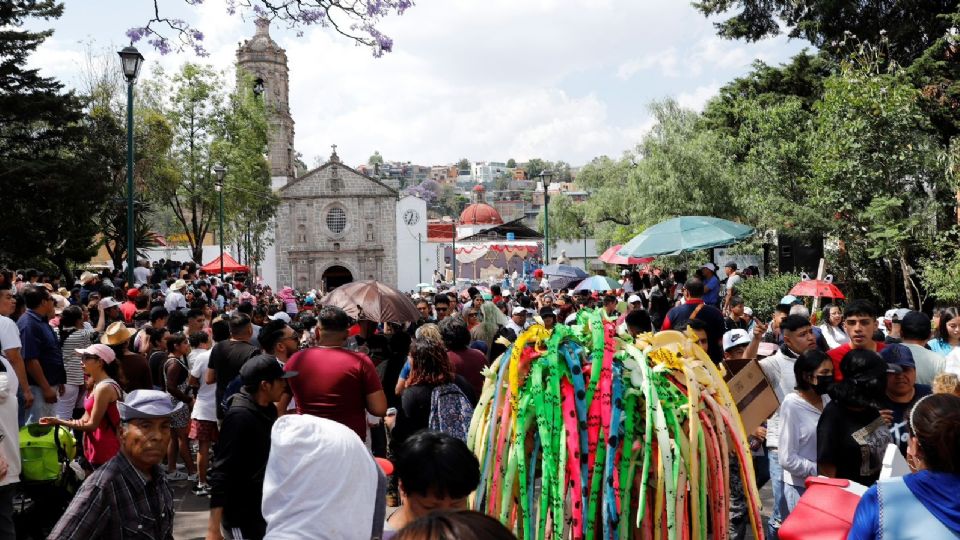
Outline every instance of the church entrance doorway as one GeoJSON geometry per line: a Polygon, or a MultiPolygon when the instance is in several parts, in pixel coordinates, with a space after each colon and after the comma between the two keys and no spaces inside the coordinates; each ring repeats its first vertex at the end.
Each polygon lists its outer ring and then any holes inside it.
{"type": "Polygon", "coordinates": [[[323,272],[322,279],[325,292],[329,292],[337,287],[351,282],[353,281],[353,277],[350,271],[344,267],[340,266],[332,266],[323,272]]]}

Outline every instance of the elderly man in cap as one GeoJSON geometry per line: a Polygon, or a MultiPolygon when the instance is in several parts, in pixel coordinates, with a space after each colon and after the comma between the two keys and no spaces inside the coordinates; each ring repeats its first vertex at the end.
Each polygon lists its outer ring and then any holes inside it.
{"type": "Polygon", "coordinates": [[[167,393],[154,390],[138,390],[128,394],[125,401],[118,403],[121,422],[119,430],[121,442],[120,452],[86,479],[49,537],[59,539],[89,539],[96,538],[117,539],[140,538],[173,539],[174,496],[159,465],[166,455],[170,436],[170,417],[183,403],[173,405],[167,393]]]}

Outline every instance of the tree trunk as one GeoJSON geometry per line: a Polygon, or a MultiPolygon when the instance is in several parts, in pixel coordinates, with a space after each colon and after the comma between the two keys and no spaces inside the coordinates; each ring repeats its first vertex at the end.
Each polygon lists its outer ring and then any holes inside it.
{"type": "Polygon", "coordinates": [[[903,284],[907,300],[908,308],[911,310],[918,311],[919,307],[912,291],[912,284],[910,279],[909,268],[907,261],[908,252],[906,247],[901,247],[899,256],[900,268],[903,280],[903,284]]]}

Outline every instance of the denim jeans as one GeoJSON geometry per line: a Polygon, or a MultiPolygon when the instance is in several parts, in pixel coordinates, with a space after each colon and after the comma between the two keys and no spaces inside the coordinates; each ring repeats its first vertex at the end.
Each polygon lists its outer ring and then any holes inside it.
{"type": "Polygon", "coordinates": [[[777,534],[781,524],[787,513],[787,506],[784,494],[784,489],[783,470],[779,462],[779,454],[777,448],[768,448],[769,468],[773,494],[773,506],[767,529],[767,536],[770,540],[778,538],[777,534]]]}
{"type": "Polygon", "coordinates": [[[787,515],[794,510],[798,503],[800,498],[805,491],[805,486],[794,486],[785,482],[784,487],[784,491],[787,507],[787,515]]]}

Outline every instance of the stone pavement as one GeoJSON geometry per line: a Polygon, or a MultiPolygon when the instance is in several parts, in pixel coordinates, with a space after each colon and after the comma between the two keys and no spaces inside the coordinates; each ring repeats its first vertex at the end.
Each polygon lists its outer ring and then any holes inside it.
{"type": "Polygon", "coordinates": [[[196,497],[191,491],[193,484],[185,481],[171,483],[174,489],[175,518],[174,525],[174,539],[179,540],[201,540],[205,538],[209,513],[209,497],[196,497]]]}

